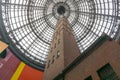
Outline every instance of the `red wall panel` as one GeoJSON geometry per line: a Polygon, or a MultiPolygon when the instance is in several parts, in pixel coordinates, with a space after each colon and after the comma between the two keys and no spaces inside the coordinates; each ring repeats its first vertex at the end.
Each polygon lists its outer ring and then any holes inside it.
{"type": "Polygon", "coordinates": [[[1,57],[0,60],[0,80],[10,80],[10,79],[16,70],[20,62],[20,60],[15,57],[11,52],[10,50],[7,50],[7,54],[6,58],[2,59],[1,57]]]}

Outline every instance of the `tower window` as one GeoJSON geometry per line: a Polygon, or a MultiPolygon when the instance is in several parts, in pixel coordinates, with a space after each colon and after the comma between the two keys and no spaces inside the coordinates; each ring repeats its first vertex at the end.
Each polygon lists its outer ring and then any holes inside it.
{"type": "Polygon", "coordinates": [[[57,54],[57,59],[60,55],[60,51],[58,49],[57,54]]]}
{"type": "Polygon", "coordinates": [[[52,53],[53,48],[52,47],[50,52],[52,53]]]}
{"type": "Polygon", "coordinates": [[[47,68],[49,68],[50,64],[50,59],[48,62],[47,68]]]}
{"type": "Polygon", "coordinates": [[[58,45],[60,43],[60,39],[58,39],[58,45]]]}
{"type": "Polygon", "coordinates": [[[101,69],[97,71],[100,78],[100,80],[119,80],[118,77],[114,71],[110,64],[106,64],[106,65],[101,68],[101,69]]]}
{"type": "Polygon", "coordinates": [[[93,80],[91,76],[90,76],[85,79],[86,80],[93,80]]]}
{"type": "Polygon", "coordinates": [[[55,58],[54,54],[52,60],[51,65],[52,63],[53,65],[55,58]]]}
{"type": "Polygon", "coordinates": [[[56,48],[56,42],[54,45],[54,48],[56,48]]]}

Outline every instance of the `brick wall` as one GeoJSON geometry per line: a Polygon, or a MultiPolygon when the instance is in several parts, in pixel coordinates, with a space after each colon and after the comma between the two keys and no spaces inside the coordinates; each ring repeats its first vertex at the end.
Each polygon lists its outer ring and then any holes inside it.
{"type": "Polygon", "coordinates": [[[105,43],[96,50],[90,55],[86,58],[78,65],[65,76],[65,80],[83,80],[89,76],[91,75],[93,79],[94,80],[100,80],[99,75],[98,77],[97,70],[98,70],[106,64],[108,63],[112,66],[114,70],[120,78],[120,46],[117,42],[113,41],[106,41],[105,43]]]}
{"type": "Polygon", "coordinates": [[[62,72],[65,68],[66,67],[78,56],[80,55],[80,52],[76,42],[72,33],[72,30],[70,26],[67,21],[67,19],[63,18],[61,18],[63,19],[59,21],[61,22],[58,22],[56,31],[55,31],[53,39],[51,45],[52,52],[51,53],[51,49],[48,55],[48,58],[45,71],[44,74],[44,80],[53,80],[58,74],[62,73],[62,72]],[[57,53],[58,49],[60,51],[60,55],[57,59],[57,53]],[[54,55],[55,59],[53,63],[52,64],[53,57],[54,55]],[[49,59],[50,61],[49,69],[47,66],[48,66],[49,59]],[[60,42],[58,45],[58,41],[60,38],[60,42]],[[56,43],[56,48],[55,46],[56,43]]]}

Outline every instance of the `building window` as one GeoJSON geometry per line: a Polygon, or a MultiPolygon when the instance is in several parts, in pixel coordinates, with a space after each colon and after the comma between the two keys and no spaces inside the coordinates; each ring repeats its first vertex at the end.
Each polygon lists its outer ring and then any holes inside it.
{"type": "Polygon", "coordinates": [[[56,48],[56,42],[54,45],[54,48],[56,48]]]}
{"type": "Polygon", "coordinates": [[[58,44],[60,44],[60,39],[58,39],[58,44]]]}
{"type": "Polygon", "coordinates": [[[58,49],[57,54],[57,59],[60,55],[60,51],[58,49]]]}
{"type": "Polygon", "coordinates": [[[50,59],[48,62],[47,68],[49,68],[50,64],[50,59]]]}
{"type": "Polygon", "coordinates": [[[85,79],[86,80],[93,80],[91,76],[90,76],[85,79]]]}
{"type": "Polygon", "coordinates": [[[100,78],[100,80],[119,80],[118,77],[114,71],[110,64],[106,64],[106,65],[102,67],[102,68],[97,71],[98,74],[100,78]]]}
{"type": "Polygon", "coordinates": [[[52,53],[53,48],[52,47],[50,52],[52,53]]]}
{"type": "Polygon", "coordinates": [[[52,63],[53,65],[55,58],[54,54],[52,60],[51,65],[52,63]]]}
{"type": "Polygon", "coordinates": [[[50,52],[52,53],[52,48],[50,52]]]}

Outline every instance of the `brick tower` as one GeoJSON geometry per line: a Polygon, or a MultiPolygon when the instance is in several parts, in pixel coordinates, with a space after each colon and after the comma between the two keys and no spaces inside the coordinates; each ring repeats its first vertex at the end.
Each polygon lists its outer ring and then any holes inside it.
{"type": "Polygon", "coordinates": [[[76,57],[80,55],[80,52],[74,37],[72,28],[70,27],[69,23],[65,17],[62,17],[58,22],[56,26],[55,32],[53,36],[53,39],[51,43],[50,50],[48,55],[47,62],[44,74],[44,80],[53,80],[53,78],[55,78],[58,74],[62,73],[62,72],[76,57]]]}

